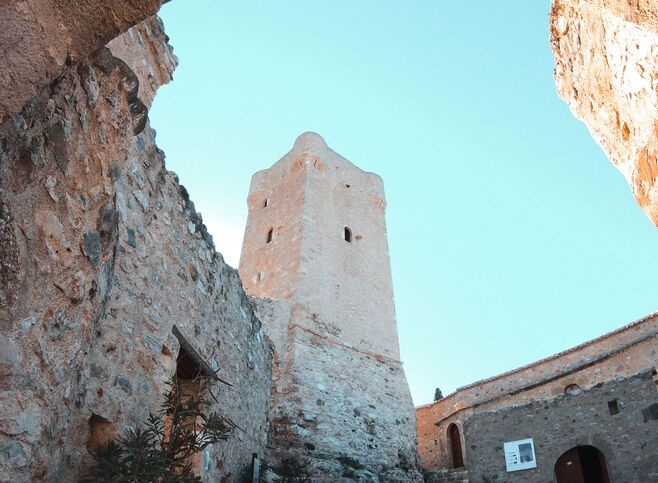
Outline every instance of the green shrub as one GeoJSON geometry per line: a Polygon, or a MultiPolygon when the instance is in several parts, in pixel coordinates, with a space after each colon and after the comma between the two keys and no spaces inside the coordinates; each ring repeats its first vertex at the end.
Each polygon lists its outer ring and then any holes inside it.
{"type": "Polygon", "coordinates": [[[200,477],[195,475],[191,458],[209,445],[228,438],[230,428],[223,417],[216,412],[206,413],[211,403],[207,400],[209,379],[202,377],[183,385],[177,378],[167,382],[168,390],[163,394],[164,400],[157,414],[150,414],[142,428],[128,429],[118,438],[91,452],[96,463],[82,481],[87,482],[140,483],[155,482],[164,483],[200,481],[200,477]],[[191,384],[196,390],[188,391],[191,384]]]}

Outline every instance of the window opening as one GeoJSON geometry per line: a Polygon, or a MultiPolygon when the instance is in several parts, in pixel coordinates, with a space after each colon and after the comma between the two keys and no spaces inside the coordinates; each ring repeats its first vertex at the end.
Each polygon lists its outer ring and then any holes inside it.
{"type": "Polygon", "coordinates": [[[608,406],[609,412],[611,415],[615,415],[619,414],[620,411],[618,401],[617,399],[609,401],[608,402],[608,406]]]}
{"type": "Polygon", "coordinates": [[[265,198],[263,202],[262,207],[264,208],[268,207],[269,202],[269,198],[265,198]]]}
{"type": "Polygon", "coordinates": [[[349,227],[345,227],[344,230],[344,240],[351,243],[352,241],[352,232],[350,228],[349,227]]]}
{"type": "Polygon", "coordinates": [[[568,395],[575,395],[580,393],[581,389],[579,385],[577,384],[570,384],[565,388],[564,393],[568,395]]]}
{"type": "Polygon", "coordinates": [[[267,234],[266,244],[267,243],[268,245],[271,241],[272,243],[273,233],[273,228],[270,228],[267,234]]]}

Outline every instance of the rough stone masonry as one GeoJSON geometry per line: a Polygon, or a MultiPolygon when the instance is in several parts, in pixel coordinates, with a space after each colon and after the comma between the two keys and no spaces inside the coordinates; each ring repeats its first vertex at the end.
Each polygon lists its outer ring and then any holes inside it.
{"type": "Polygon", "coordinates": [[[478,482],[505,481],[514,482],[541,482],[554,481],[554,464],[566,448],[589,445],[599,448],[607,458],[607,470],[611,482],[649,482],[658,479],[658,403],[656,399],[656,388],[651,372],[645,371],[628,378],[621,378],[600,384],[579,394],[564,394],[550,401],[537,401],[526,404],[481,413],[468,419],[464,426],[465,440],[471,442],[467,454],[470,481],[478,482]],[[535,435],[535,444],[537,467],[517,473],[506,472],[503,455],[503,443],[524,438],[529,434],[535,435]],[[610,402],[618,405],[619,409],[613,414],[609,409],[610,402]]]}
{"type": "Polygon", "coordinates": [[[166,382],[175,372],[182,343],[189,347],[229,385],[214,384],[215,408],[237,425],[229,441],[210,447],[201,457],[203,480],[235,479],[250,464],[253,453],[264,455],[269,408],[272,351],[236,271],[223,262],[186,192],[174,174],[165,170],[163,153],[156,147],[146,108],[160,83],[168,81],[175,63],[158,18],[151,18],[88,58],[72,65],[0,126],[0,476],[0,481],[76,481],[89,462],[87,449],[129,427],[135,427],[159,407],[166,382]],[[159,68],[133,71],[128,64],[143,65],[154,61],[159,68]]]}

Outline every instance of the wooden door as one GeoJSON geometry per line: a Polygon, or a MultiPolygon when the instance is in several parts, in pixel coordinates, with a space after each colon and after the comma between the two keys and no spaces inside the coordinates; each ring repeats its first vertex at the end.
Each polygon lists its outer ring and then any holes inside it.
{"type": "Polygon", "coordinates": [[[607,464],[604,455],[599,450],[598,454],[598,458],[599,464],[601,469],[602,483],[610,483],[610,481],[607,468],[607,464]]]}
{"type": "Polygon", "coordinates": [[[585,483],[580,457],[579,452],[577,447],[575,447],[563,454],[558,460],[555,465],[555,474],[557,483],[585,483]]]}
{"type": "Polygon", "coordinates": [[[456,424],[451,424],[448,429],[450,445],[452,456],[453,468],[461,468],[464,466],[462,450],[460,434],[459,429],[456,424]]]}

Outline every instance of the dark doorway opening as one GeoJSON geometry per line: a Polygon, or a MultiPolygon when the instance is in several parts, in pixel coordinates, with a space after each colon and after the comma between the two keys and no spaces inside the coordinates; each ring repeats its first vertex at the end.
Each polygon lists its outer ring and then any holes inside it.
{"type": "MultiPolygon", "coordinates": [[[[163,439],[169,444],[177,445],[173,441],[183,439],[186,433],[198,431],[198,426],[201,422],[199,417],[189,416],[188,403],[190,399],[198,399],[200,394],[206,387],[206,383],[210,380],[218,380],[215,372],[194,347],[183,335],[175,324],[171,331],[179,341],[180,347],[177,358],[175,379],[176,383],[170,390],[170,397],[175,396],[178,390],[179,404],[176,410],[182,417],[177,430],[173,430],[174,418],[174,411],[168,411],[165,418],[163,439]],[[185,415],[184,410],[188,410],[185,415]]],[[[190,456],[188,461],[197,475],[201,472],[202,464],[202,455],[199,451],[190,456]]]]}
{"type": "Polygon", "coordinates": [[[449,425],[448,430],[448,437],[453,468],[462,468],[464,465],[462,449],[461,440],[459,429],[457,425],[453,423],[449,425]]]}
{"type": "Polygon", "coordinates": [[[607,467],[604,455],[595,447],[587,445],[585,446],[578,446],[567,451],[558,459],[555,465],[555,474],[557,483],[609,483],[607,467]]]}

